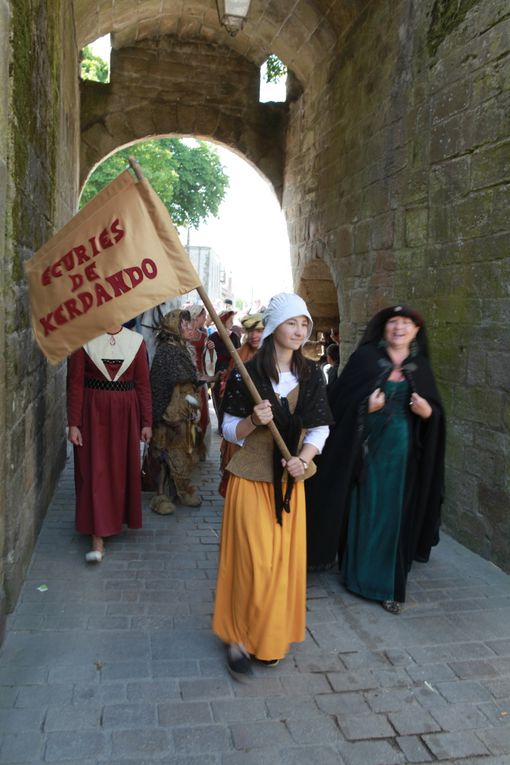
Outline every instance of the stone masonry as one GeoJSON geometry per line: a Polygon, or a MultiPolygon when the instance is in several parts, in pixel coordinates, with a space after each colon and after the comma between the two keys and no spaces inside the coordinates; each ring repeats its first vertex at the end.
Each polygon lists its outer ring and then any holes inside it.
{"type": "Polygon", "coordinates": [[[98,160],[121,145],[157,134],[196,135],[220,141],[246,156],[269,179],[282,199],[288,223],[296,288],[308,298],[318,328],[327,328],[340,317],[345,361],[369,315],[383,304],[407,300],[423,311],[428,321],[434,363],[446,404],[449,422],[445,522],[457,538],[500,565],[510,568],[510,545],[509,262],[508,252],[510,19],[507,0],[335,0],[262,0],[253,4],[244,30],[232,39],[219,25],[214,0],[137,0],[53,0],[0,0],[0,221],[1,291],[0,353],[3,384],[0,388],[0,431],[6,445],[0,460],[0,633],[6,612],[14,607],[64,456],[65,367],[50,368],[33,344],[22,263],[75,212],[80,184],[98,160]],[[108,31],[113,33],[113,74],[110,86],[79,86],[79,49],[108,31]],[[270,52],[276,53],[292,70],[287,104],[258,104],[258,69],[270,52]]]}

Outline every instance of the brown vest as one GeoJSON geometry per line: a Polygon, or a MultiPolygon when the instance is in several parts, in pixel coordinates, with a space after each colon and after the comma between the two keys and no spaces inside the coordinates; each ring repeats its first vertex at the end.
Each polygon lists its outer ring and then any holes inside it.
{"type": "MultiPolygon", "coordinates": [[[[234,475],[254,481],[273,482],[273,440],[270,430],[264,426],[259,426],[245,439],[243,447],[236,451],[227,465],[227,470],[234,475]]],[[[294,412],[297,402],[299,389],[299,385],[290,391],[287,397],[290,411],[294,412]]],[[[309,465],[304,475],[304,481],[316,473],[316,467],[314,461],[310,461],[309,465]]],[[[298,452],[302,445],[306,431],[304,429],[299,441],[298,452]]],[[[287,473],[284,472],[284,480],[287,473]]]]}

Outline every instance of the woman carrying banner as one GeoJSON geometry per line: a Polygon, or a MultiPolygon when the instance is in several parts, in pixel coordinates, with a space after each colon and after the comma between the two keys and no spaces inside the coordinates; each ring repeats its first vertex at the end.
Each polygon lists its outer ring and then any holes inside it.
{"type": "Polygon", "coordinates": [[[195,462],[194,455],[197,426],[200,415],[197,369],[186,344],[193,330],[189,310],[173,309],[162,319],[157,337],[157,347],[150,373],[153,402],[153,418],[154,432],[149,451],[149,461],[159,464],[157,492],[151,503],[151,509],[158,514],[165,515],[175,512],[175,506],[172,500],[177,496],[181,504],[192,507],[201,505],[202,499],[191,482],[191,474],[195,462]]]}
{"type": "Polygon", "coordinates": [[[69,362],[68,391],[68,411],[69,439],[74,446],[77,532],[92,535],[92,548],[86,555],[86,562],[100,562],[104,555],[104,538],[120,533],[124,524],[133,529],[141,528],[140,440],[147,442],[151,439],[152,412],[147,354],[142,335],[125,328],[117,327],[91,341],[71,355],[69,362]]]}
{"type": "Polygon", "coordinates": [[[312,329],[312,321],[305,302],[297,295],[281,293],[272,298],[265,314],[261,348],[246,366],[263,400],[255,407],[237,369],[229,376],[224,399],[224,438],[240,446],[228,464],[229,476],[223,517],[213,630],[227,645],[227,665],[235,678],[242,680],[252,675],[251,656],[267,665],[275,665],[287,652],[290,643],[305,640],[306,540],[304,490],[303,479],[313,473],[312,458],[321,450],[329,431],[330,415],[322,372],[316,364],[304,358],[301,350],[312,329]],[[281,456],[266,425],[273,419],[293,456],[286,462],[281,456]]]}

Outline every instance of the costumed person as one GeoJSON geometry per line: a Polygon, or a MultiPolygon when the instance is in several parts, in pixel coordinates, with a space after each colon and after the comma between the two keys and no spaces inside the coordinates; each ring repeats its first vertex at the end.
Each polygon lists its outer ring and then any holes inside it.
{"type": "Polygon", "coordinates": [[[433,545],[439,542],[440,511],[443,499],[444,477],[445,419],[443,407],[431,368],[424,320],[417,311],[404,304],[380,310],[369,322],[359,345],[328,393],[335,424],[319,462],[317,474],[307,487],[309,565],[313,568],[327,568],[333,564],[338,553],[346,588],[363,597],[379,601],[390,613],[399,614],[405,600],[406,582],[413,560],[427,562],[433,545]]]}
{"type": "Polygon", "coordinates": [[[68,374],[68,398],[67,403],[69,439],[74,446],[76,504],[76,528],[79,533],[91,535],[91,549],[85,556],[87,562],[100,562],[104,555],[104,538],[119,534],[124,524],[133,529],[139,529],[142,525],[140,466],[140,441],[149,442],[151,438],[152,410],[147,351],[141,334],[119,326],[87,343],[70,356],[68,374]]]}
{"type": "Polygon", "coordinates": [[[167,515],[175,512],[174,499],[178,498],[180,504],[191,507],[199,507],[202,501],[198,492],[191,482],[191,474],[195,463],[194,454],[196,430],[200,415],[197,369],[188,349],[187,342],[193,330],[189,310],[174,309],[164,316],[157,337],[157,347],[150,371],[153,405],[153,436],[149,450],[149,464],[158,464],[157,477],[157,492],[151,501],[151,509],[158,514],[167,515]]]}
{"type": "Polygon", "coordinates": [[[326,347],[326,363],[323,368],[325,376],[328,390],[336,380],[338,376],[340,358],[339,353],[339,345],[335,343],[332,343],[326,347]]]}
{"type": "MultiPolygon", "coordinates": [[[[208,337],[207,332],[204,328],[206,317],[205,306],[198,304],[193,304],[189,310],[193,328],[188,344],[190,345],[193,351],[195,363],[197,369],[199,380],[205,383],[214,379],[213,377],[207,375],[205,371],[205,354],[208,337]]],[[[200,460],[204,462],[207,456],[210,434],[207,384],[203,384],[199,386],[200,408],[200,416],[196,447],[200,460]]]]}
{"type": "MultiPolygon", "coordinates": [[[[263,314],[260,313],[256,314],[249,314],[241,320],[241,324],[246,334],[246,336],[238,352],[240,359],[244,364],[251,359],[259,348],[264,327],[263,320],[263,314]]],[[[239,448],[237,445],[222,438],[220,446],[220,477],[219,493],[224,497],[226,492],[226,487],[229,475],[226,467],[234,453],[239,448]]],[[[222,406],[227,380],[235,366],[234,360],[232,358],[226,372],[226,377],[220,390],[220,409],[222,406]]]]}
{"type": "MultiPolygon", "coordinates": [[[[218,431],[221,435],[222,415],[220,408],[220,398],[222,382],[225,378],[227,369],[231,359],[230,354],[219,332],[216,329],[209,337],[207,345],[207,352],[211,353],[215,351],[216,359],[214,369],[214,375],[221,373],[218,380],[212,387],[212,398],[214,407],[218,421],[218,431]]],[[[232,331],[235,311],[231,310],[227,310],[219,314],[219,318],[227,331],[231,341],[237,350],[240,346],[240,340],[238,335],[232,331]]]]}
{"type": "Polygon", "coordinates": [[[290,643],[303,641],[305,636],[306,580],[306,517],[303,480],[315,471],[312,459],[322,448],[328,434],[331,418],[322,372],[316,364],[304,358],[301,348],[312,331],[312,320],[304,300],[295,294],[280,293],[272,298],[265,314],[261,349],[245,365],[263,401],[255,406],[238,370],[234,369],[228,380],[224,398],[224,438],[240,446],[228,464],[229,477],[223,515],[213,628],[214,633],[227,645],[227,663],[232,676],[242,681],[252,674],[252,658],[272,667],[287,654],[290,643]],[[287,462],[283,459],[266,425],[273,419],[292,456],[287,462]]]}

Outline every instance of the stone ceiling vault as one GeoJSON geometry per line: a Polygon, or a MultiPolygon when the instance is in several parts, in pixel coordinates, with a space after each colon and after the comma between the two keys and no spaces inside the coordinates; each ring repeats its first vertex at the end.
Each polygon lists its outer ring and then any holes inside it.
{"type": "Polygon", "coordinates": [[[252,0],[249,16],[244,28],[236,37],[230,37],[219,23],[215,0],[109,0],[74,0],[74,4],[78,46],[81,48],[101,36],[112,32],[112,44],[115,49],[130,46],[147,38],[158,38],[168,35],[186,40],[196,39],[229,47],[259,66],[270,53],[275,53],[305,86],[314,67],[337,50],[343,37],[371,0],[252,0]]]}

